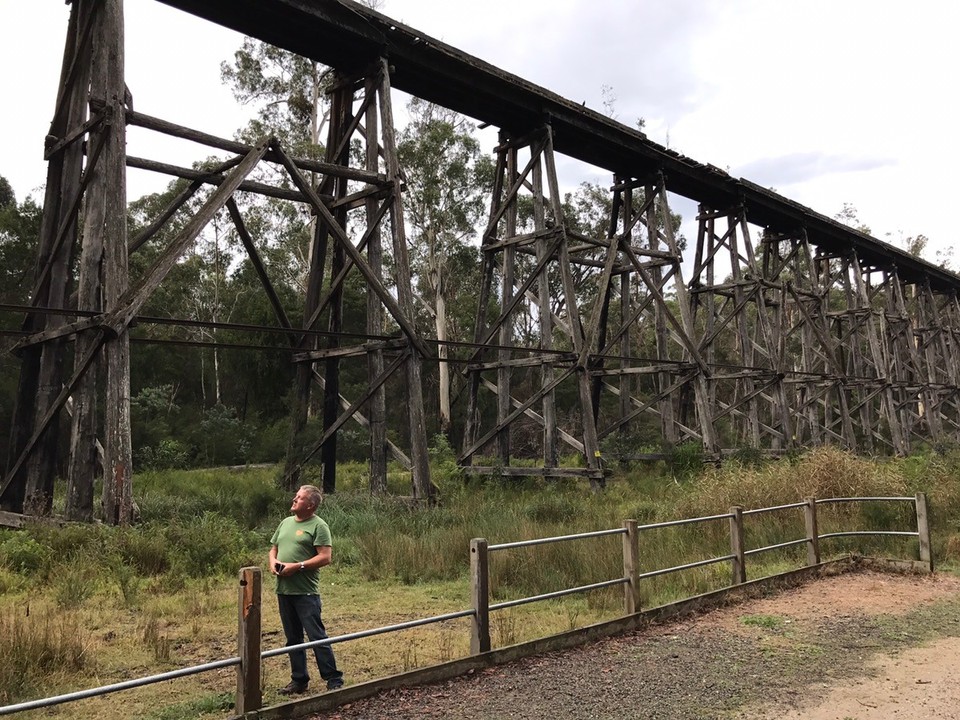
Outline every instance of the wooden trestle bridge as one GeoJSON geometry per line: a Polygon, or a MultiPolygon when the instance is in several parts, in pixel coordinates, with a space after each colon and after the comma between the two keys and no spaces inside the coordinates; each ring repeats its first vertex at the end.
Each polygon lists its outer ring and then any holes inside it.
{"type": "MultiPolygon", "coordinates": [[[[638,423],[653,424],[666,444],[698,443],[708,458],[742,446],[772,453],[829,442],[864,452],[907,453],[916,444],[960,437],[960,278],[749,182],[661,147],[641,133],[348,0],[162,0],[174,7],[328,65],[336,72],[325,161],[294,158],[275,138],[248,147],[134,111],[124,82],[123,0],[73,0],[58,98],[46,146],[48,169],[38,273],[19,351],[22,367],[12,446],[0,497],[3,509],[30,514],[49,513],[58,443],[68,440],[67,516],[91,518],[98,443],[105,472],[103,507],[109,522],[128,522],[132,514],[129,329],[144,304],[208,222],[226,207],[277,313],[277,328],[287,332],[297,370],[293,432],[304,428],[311,391],[325,393],[324,433],[312,450],[323,453],[326,480],[334,471],[336,431],[349,419],[369,427],[372,482],[383,482],[389,453],[411,468],[415,496],[430,498],[423,366],[445,357],[414,323],[414,290],[403,220],[402,169],[398,163],[391,94],[395,88],[500,129],[489,218],[482,240],[483,280],[475,334],[460,400],[466,423],[460,461],[473,472],[583,476],[602,483],[601,445],[614,433],[627,438],[638,423]],[[302,317],[287,318],[233,196],[235,192],[261,193],[304,204],[318,219],[302,317]],[[611,172],[612,216],[605,237],[587,237],[574,232],[564,216],[555,161],[558,153],[611,172]],[[146,168],[189,179],[191,184],[139,238],[126,238],[125,168],[146,168]],[[233,157],[211,172],[196,171],[124,154],[128,125],[193,140],[233,157]],[[214,189],[144,275],[131,284],[126,261],[202,188],[214,189]],[[669,217],[673,193],[699,203],[698,234],[685,265],[669,217]],[[518,421],[540,427],[539,467],[512,468],[510,430],[518,421]],[[368,297],[365,328],[344,328],[340,307],[344,278],[360,274],[368,297]],[[407,392],[404,448],[388,442],[385,386],[394,382],[407,392]],[[339,395],[338,363],[349,356],[368,363],[367,389],[355,398],[339,395]],[[274,187],[247,178],[260,162],[287,172],[295,190],[274,187]],[[520,316],[539,324],[539,342],[524,346],[513,329],[520,316]],[[533,208],[533,225],[517,223],[520,200],[533,208]],[[580,468],[558,467],[560,454],[581,454],[580,468]],[[69,409],[70,438],[61,438],[57,417],[69,409]],[[348,148],[359,140],[366,160],[357,166],[348,148]],[[337,341],[319,341],[319,318],[337,341]],[[70,282],[77,252],[80,280],[70,282]],[[394,271],[384,274],[385,246],[394,271]],[[95,416],[99,396],[106,417],[95,416]]],[[[295,479],[302,458],[289,458],[288,477],[295,479]]]]}

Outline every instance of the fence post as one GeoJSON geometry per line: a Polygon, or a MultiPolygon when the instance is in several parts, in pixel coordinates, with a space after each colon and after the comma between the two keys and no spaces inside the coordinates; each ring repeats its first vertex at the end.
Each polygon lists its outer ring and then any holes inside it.
{"type": "Polygon", "coordinates": [[[639,576],[639,557],[637,521],[632,519],[624,522],[625,533],[623,537],[623,561],[624,577],[626,581],[624,588],[624,615],[630,615],[640,611],[639,576]]]}
{"type": "Polygon", "coordinates": [[[817,513],[816,498],[807,498],[804,509],[807,543],[807,566],[813,566],[819,564],[821,560],[819,545],[819,539],[817,513]]]}
{"type": "Polygon", "coordinates": [[[743,508],[740,506],[735,506],[730,509],[731,516],[730,521],[730,537],[732,560],[732,585],[741,584],[746,582],[745,557],[744,552],[744,533],[742,517],[743,508]]]}
{"type": "Polygon", "coordinates": [[[933,573],[934,567],[931,546],[930,530],[929,526],[927,502],[925,493],[916,493],[916,507],[917,523],[919,542],[919,557],[921,562],[925,564],[928,571],[933,573]]]}
{"type": "Polygon", "coordinates": [[[487,652],[491,649],[489,620],[489,587],[488,564],[488,544],[485,538],[476,538],[471,540],[470,546],[471,580],[471,595],[474,612],[471,636],[471,654],[475,655],[480,653],[487,652]]]}
{"type": "Polygon", "coordinates": [[[246,567],[241,569],[239,579],[238,634],[238,646],[240,661],[237,674],[237,688],[235,702],[235,714],[241,715],[249,711],[258,710],[262,707],[262,698],[260,682],[261,668],[261,590],[262,584],[261,569],[257,567],[246,567]]]}

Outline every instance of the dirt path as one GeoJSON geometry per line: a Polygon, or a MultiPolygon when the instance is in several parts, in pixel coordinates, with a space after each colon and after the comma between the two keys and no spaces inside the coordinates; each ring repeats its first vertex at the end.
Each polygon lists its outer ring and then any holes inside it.
{"type": "Polygon", "coordinates": [[[724,608],[696,618],[655,627],[576,650],[529,659],[434,686],[389,692],[315,717],[342,720],[461,718],[468,720],[535,719],[560,716],[568,720],[682,719],[719,718],[838,720],[960,718],[960,594],[960,579],[949,576],[923,577],[862,572],[831,577],[777,595],[724,608]]]}

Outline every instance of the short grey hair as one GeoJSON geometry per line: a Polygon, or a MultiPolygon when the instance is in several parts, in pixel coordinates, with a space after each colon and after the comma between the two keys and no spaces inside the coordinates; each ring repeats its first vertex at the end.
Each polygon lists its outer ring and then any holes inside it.
{"type": "Polygon", "coordinates": [[[313,485],[304,485],[300,487],[300,491],[306,491],[308,497],[314,508],[319,507],[323,500],[323,494],[320,489],[313,485]]]}

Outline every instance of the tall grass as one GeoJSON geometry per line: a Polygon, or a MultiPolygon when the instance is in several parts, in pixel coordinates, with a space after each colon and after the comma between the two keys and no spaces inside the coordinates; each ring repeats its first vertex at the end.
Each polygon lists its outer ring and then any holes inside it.
{"type": "MultiPolygon", "coordinates": [[[[596,494],[573,480],[512,479],[465,484],[458,472],[443,472],[441,502],[438,508],[419,508],[401,499],[369,496],[364,464],[344,464],[339,470],[339,491],[329,496],[319,511],[333,530],[336,563],[357,567],[369,580],[412,583],[457,580],[466,576],[469,539],[483,536],[491,544],[617,528],[629,517],[641,524],[724,513],[733,505],[756,508],[792,503],[811,496],[820,498],[859,495],[911,495],[921,488],[930,491],[936,525],[949,532],[935,537],[941,557],[960,544],[951,523],[960,513],[960,494],[955,479],[960,456],[930,454],[901,460],[874,461],[827,447],[796,458],[763,464],[728,463],[718,469],[710,467],[681,483],[669,467],[662,475],[633,469],[612,479],[606,492],[596,494]]],[[[0,533],[0,567],[41,584],[78,561],[84,564],[100,559],[105,568],[92,570],[106,586],[113,585],[134,606],[138,577],[175,576],[201,578],[233,574],[243,564],[261,564],[275,524],[289,512],[289,493],[275,488],[276,470],[260,469],[243,472],[185,471],[150,472],[138,477],[141,524],[130,528],[75,526],[59,529],[36,527],[21,533],[0,533]]],[[[491,569],[496,593],[542,592],[609,579],[619,574],[620,537],[614,536],[590,541],[567,542],[494,554],[491,569]]],[[[645,531],[641,536],[641,559],[646,570],[729,552],[726,520],[684,528],[645,531]]],[[[821,507],[822,532],[869,528],[879,529],[911,528],[911,508],[864,503],[821,507]]],[[[802,510],[789,510],[746,520],[747,546],[757,547],[803,536],[802,510]]],[[[448,457],[434,452],[433,462],[446,468],[448,457]]]]}
{"type": "Polygon", "coordinates": [[[61,612],[30,613],[28,606],[0,609],[0,636],[3,640],[3,660],[0,664],[0,704],[8,704],[49,683],[52,676],[61,676],[91,670],[92,660],[87,651],[89,638],[73,614],[61,612]]]}
{"type": "MultiPolygon", "coordinates": [[[[372,581],[370,593],[383,593],[385,588],[467,586],[470,538],[482,537],[495,544],[619,528],[627,518],[642,524],[725,513],[732,505],[760,508],[825,497],[929,494],[934,528],[934,554],[941,566],[960,557],[960,452],[930,453],[900,459],[867,460],[830,448],[771,463],[737,463],[681,474],[672,465],[620,468],[603,493],[595,493],[577,481],[509,478],[465,481],[442,446],[431,454],[441,492],[439,507],[418,507],[399,497],[370,497],[366,465],[349,462],[338,468],[338,492],[327,497],[319,512],[330,525],[334,539],[334,562],[357,581],[372,581]]],[[[242,565],[263,565],[272,531],[289,512],[290,493],[276,489],[277,469],[254,469],[243,471],[169,471],[138,474],[135,487],[141,520],[131,528],[73,525],[62,528],[33,526],[20,531],[0,531],[0,639],[18,638],[13,660],[0,665],[0,699],[16,700],[32,692],[31,678],[42,676],[45,657],[66,658],[57,664],[67,672],[87,669],[86,640],[74,614],[95,612],[97,603],[137,618],[144,652],[156,663],[171,662],[179,642],[172,618],[177,607],[187,616],[182,634],[191,639],[216,633],[220,614],[235,624],[233,608],[222,607],[217,588],[228,588],[242,565]],[[14,610],[28,598],[48,596],[59,615],[22,618],[14,610]],[[35,669],[9,671],[18,662],[35,669]]],[[[622,571],[620,534],[493,552],[489,561],[494,602],[551,592],[620,577],[622,571]]],[[[725,519],[688,526],[643,530],[639,539],[641,573],[729,554],[729,525],[725,519]]],[[[552,631],[620,611],[621,587],[555,602],[540,603],[495,614],[496,631],[505,641],[526,638],[544,621],[552,631]]],[[[862,503],[820,506],[821,532],[866,529],[914,529],[911,507],[862,503]]],[[[641,582],[642,605],[655,605],[730,584],[730,564],[724,562],[641,582]]],[[[803,511],[792,509],[745,518],[746,544],[750,549],[804,537],[803,511]]],[[[824,555],[857,550],[903,557],[917,549],[904,539],[857,540],[832,541],[824,555]]],[[[804,548],[800,547],[749,558],[747,571],[752,578],[804,564],[804,548]]],[[[389,478],[390,491],[401,495],[409,493],[410,473],[393,466],[389,478]]]]}

